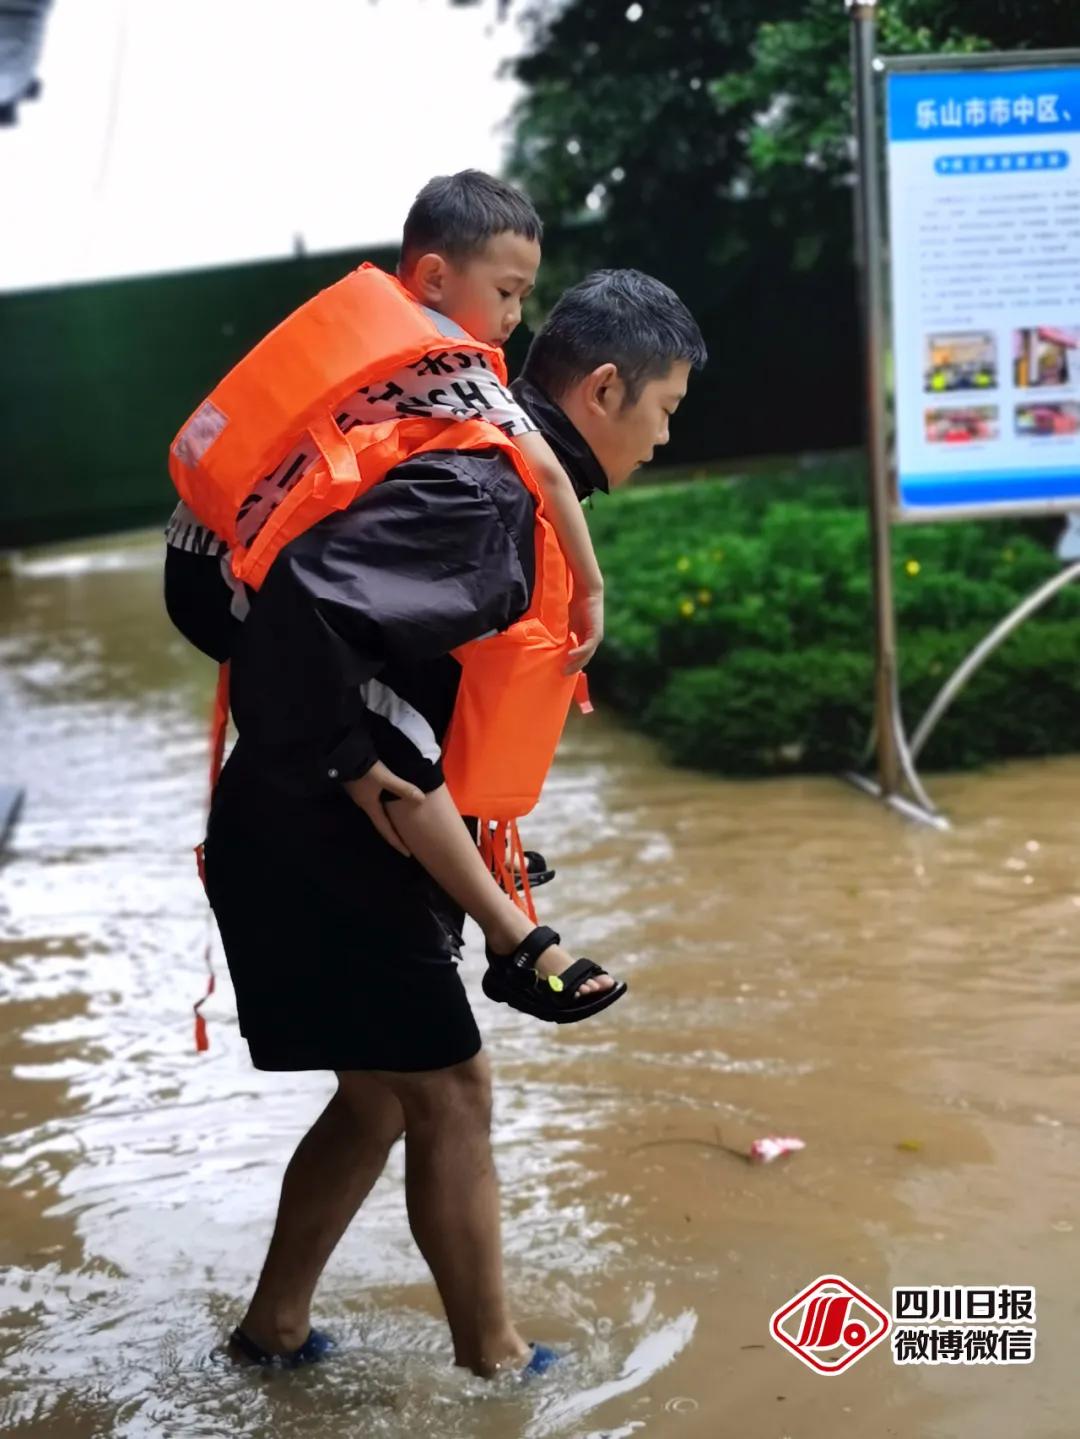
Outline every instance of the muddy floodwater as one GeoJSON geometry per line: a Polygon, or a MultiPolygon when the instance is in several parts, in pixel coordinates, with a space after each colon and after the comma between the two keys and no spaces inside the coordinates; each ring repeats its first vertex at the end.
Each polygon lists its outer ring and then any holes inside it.
{"type": "Polygon", "coordinates": [[[522,831],[560,870],[539,907],[573,945],[629,979],[632,993],[603,1019],[560,1030],[485,1001],[474,934],[464,969],[496,1075],[496,1153],[503,1186],[508,1278],[524,1334],[573,1347],[573,1358],[539,1383],[485,1385],[454,1370],[436,1295],[406,1228],[399,1152],[332,1261],[315,1312],[342,1347],[331,1363],[293,1375],[232,1368],[214,1350],[240,1313],[265,1248],[284,1162],[332,1088],[325,1075],[261,1075],[249,1068],[221,958],[207,1055],[194,1053],[190,1005],[203,989],[206,912],[190,854],[202,826],[211,666],[173,635],[161,610],[158,542],[140,537],[21,556],[0,573],[0,781],[25,785],[27,801],[0,871],[0,1430],[5,1436],[380,1439],[838,1439],[1074,1439],[1080,1431],[1080,960],[1080,760],[1057,760],[933,782],[956,827],[948,834],[913,827],[832,779],[737,784],[665,767],[649,744],[601,714],[572,723],[541,806],[522,831]],[[841,1275],[888,1310],[894,1285],[1026,1286],[1037,1290],[1036,1357],[1027,1365],[896,1365],[889,1339],[837,1377],[819,1377],[769,1336],[770,1315],[822,1275],[841,1275]],[[761,1168],[739,1154],[767,1134],[801,1136],[806,1150],[761,1168]]]}

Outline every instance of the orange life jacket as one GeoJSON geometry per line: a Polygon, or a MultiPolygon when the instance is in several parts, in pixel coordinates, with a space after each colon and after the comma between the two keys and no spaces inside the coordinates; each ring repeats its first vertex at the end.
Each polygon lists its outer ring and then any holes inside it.
{"type": "MultiPolygon", "coordinates": [[[[568,623],[569,571],[555,532],[544,514],[540,490],[518,448],[498,428],[483,421],[407,418],[359,426],[343,434],[333,416],[348,395],[430,355],[463,349],[480,354],[505,384],[505,363],[500,349],[442,331],[396,279],[367,263],[302,305],[255,346],[229,373],[181,428],[170,449],[170,473],[179,493],[200,522],[229,543],[235,575],[257,590],[281,548],[326,516],[349,505],[403,460],[427,450],[502,449],[537,502],[535,586],[528,612],[505,632],[461,646],[454,653],[462,668],[458,696],[444,746],[443,765],[448,786],[460,812],[482,817],[482,849],[512,897],[517,895],[502,862],[506,843],[521,852],[514,822],[536,804],[576,690],[583,710],[589,707],[583,678],[561,674],[570,641],[568,623]],[[321,455],[278,505],[249,544],[242,544],[237,531],[238,514],[253,485],[279,465],[307,433],[321,455]]],[[[533,911],[526,880],[525,906],[533,911]]]]}
{"type": "Polygon", "coordinates": [[[372,482],[371,473],[383,474],[452,422],[422,419],[395,421],[364,427],[362,450],[347,441],[333,417],[341,402],[359,390],[427,356],[467,349],[481,356],[504,384],[507,376],[501,349],[442,331],[396,279],[367,262],[296,309],[238,362],[181,428],[170,447],[169,468],[176,489],[201,522],[229,544],[236,576],[257,589],[280,548],[333,510],[344,508],[372,482]],[[248,547],[242,544],[236,529],[241,508],[254,483],[271,472],[307,434],[323,459],[295,485],[248,547]]]}

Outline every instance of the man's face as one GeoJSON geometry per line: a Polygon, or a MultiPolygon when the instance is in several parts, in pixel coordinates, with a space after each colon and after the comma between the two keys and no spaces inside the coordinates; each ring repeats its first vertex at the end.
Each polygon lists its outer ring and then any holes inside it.
{"type": "Polygon", "coordinates": [[[668,443],[670,420],[685,396],[691,367],[689,361],[675,361],[665,375],[646,382],[634,403],[627,403],[625,388],[614,366],[604,366],[583,381],[564,408],[590,446],[614,489],[622,485],[639,466],[651,460],[656,449],[668,443]]]}

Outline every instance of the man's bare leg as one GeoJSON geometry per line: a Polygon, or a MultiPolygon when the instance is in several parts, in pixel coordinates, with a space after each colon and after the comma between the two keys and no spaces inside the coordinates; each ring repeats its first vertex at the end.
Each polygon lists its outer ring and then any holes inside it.
{"type": "Polygon", "coordinates": [[[316,1285],[331,1254],[385,1166],[390,1149],[404,1130],[404,1113],[394,1093],[374,1077],[363,1073],[342,1073],[337,1092],[299,1144],[285,1173],[275,1228],[257,1288],[240,1327],[254,1343],[272,1353],[287,1353],[304,1344],[310,1329],[310,1306],[316,1285]]]}
{"type": "Polygon", "coordinates": [[[490,1144],[491,1086],[487,1056],[482,1055],[447,1069],[417,1073],[379,1072],[379,1077],[396,1093],[405,1114],[406,1150],[406,1197],[411,1230],[436,1282],[451,1331],[456,1362],[480,1375],[491,1376],[499,1367],[521,1367],[529,1357],[529,1349],[510,1320],[503,1283],[498,1185],[490,1144]]]}

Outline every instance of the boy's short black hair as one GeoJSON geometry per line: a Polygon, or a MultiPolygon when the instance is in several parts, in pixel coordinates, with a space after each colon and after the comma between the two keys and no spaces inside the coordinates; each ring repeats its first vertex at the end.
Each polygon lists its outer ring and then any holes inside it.
{"type": "Polygon", "coordinates": [[[406,272],[420,255],[434,251],[458,263],[480,252],[493,236],[507,232],[540,242],[543,231],[542,223],[530,200],[511,185],[479,170],[467,169],[452,175],[435,177],[422,188],[409,211],[404,224],[399,269],[406,272]]]}
{"type": "Polygon", "coordinates": [[[557,402],[575,382],[605,363],[614,363],[623,382],[628,405],[636,402],[646,382],[665,376],[676,361],[688,361],[695,370],[704,367],[708,353],[698,325],[680,298],[665,284],[635,269],[597,271],[563,293],[533,340],[524,363],[522,375],[557,402]]]}

